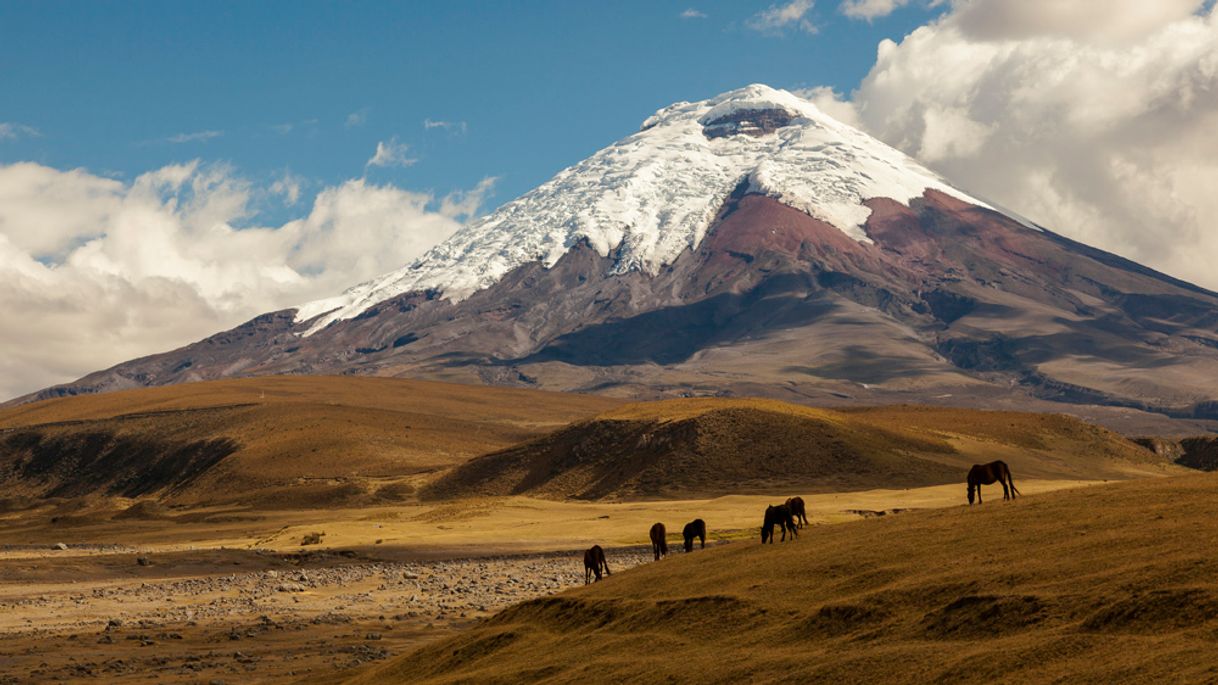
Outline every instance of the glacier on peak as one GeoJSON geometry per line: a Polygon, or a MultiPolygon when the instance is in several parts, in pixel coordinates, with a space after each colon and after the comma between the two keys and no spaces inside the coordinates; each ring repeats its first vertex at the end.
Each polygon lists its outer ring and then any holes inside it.
{"type": "Polygon", "coordinates": [[[653,274],[701,242],[720,207],[735,188],[746,181],[750,192],[765,194],[840,229],[855,240],[871,242],[862,227],[871,213],[864,200],[883,196],[906,204],[930,187],[982,207],[988,205],[949,186],[944,180],[897,150],[822,113],[814,104],[786,91],[755,84],[698,102],[679,102],[662,109],[644,121],[639,131],[564,169],[547,182],[464,227],[406,267],[346,290],[339,296],[305,304],[295,311],[298,323],[316,318],[306,336],[336,321],[352,318],[383,300],[411,291],[434,291],[456,302],[495,283],[511,270],[535,260],[551,266],[582,239],[603,256],[615,253],[614,273],[638,270],[653,274]]]}

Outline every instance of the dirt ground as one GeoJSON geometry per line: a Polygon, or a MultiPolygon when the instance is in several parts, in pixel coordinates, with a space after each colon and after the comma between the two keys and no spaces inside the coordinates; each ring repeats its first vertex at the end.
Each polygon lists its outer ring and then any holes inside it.
{"type": "MultiPolygon", "coordinates": [[[[269,683],[327,679],[446,637],[510,605],[583,584],[582,549],[595,542],[606,547],[612,572],[652,561],[645,534],[656,519],[667,523],[672,551],[679,553],[681,525],[698,516],[709,522],[711,547],[754,538],[760,509],[781,497],[733,496],[707,500],[618,503],[571,503],[522,498],[332,511],[183,510],[149,520],[108,518],[104,513],[81,513],[66,524],[50,510],[0,515],[0,683],[55,682],[269,683]],[[313,532],[322,533],[319,544],[300,545],[313,532]]],[[[957,505],[964,501],[962,485],[904,490],[878,490],[806,497],[813,526],[891,516],[907,511],[957,505]]],[[[1025,495],[1087,485],[1097,481],[1025,481],[1019,484],[1025,495]]]]}
{"type": "MultiPolygon", "coordinates": [[[[57,580],[9,585],[0,590],[1,683],[95,680],[106,682],[277,682],[312,675],[320,677],[408,651],[517,602],[548,594],[584,582],[574,552],[451,560],[383,561],[324,552],[296,554],[227,550],[161,555],[147,567],[140,567],[137,554],[100,550],[76,562],[73,581],[53,572],[53,557],[25,567],[28,572],[46,568],[57,580]],[[131,579],[115,564],[126,563],[146,571],[131,579]]],[[[610,568],[622,570],[647,560],[646,549],[612,550],[610,568]]],[[[20,562],[10,557],[1,567],[7,571],[20,562]]]]}

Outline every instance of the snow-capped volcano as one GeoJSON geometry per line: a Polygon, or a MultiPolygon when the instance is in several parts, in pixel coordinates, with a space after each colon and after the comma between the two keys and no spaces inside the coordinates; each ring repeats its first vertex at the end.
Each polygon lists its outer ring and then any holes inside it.
{"type": "Polygon", "coordinates": [[[645,120],[640,130],[560,172],[554,178],[456,233],[412,264],[330,299],[265,315],[178,350],[138,359],[37,394],[43,397],[236,376],[275,374],[368,374],[516,385],[642,397],[706,394],[766,395],[815,404],[921,402],[1058,410],[1072,405],[1089,418],[1114,417],[1124,423],[1147,412],[1218,420],[1218,295],[1028,224],[961,192],[907,156],[834,119],[791,93],[754,85],[699,102],[671,104],[645,120]]]}
{"type": "Polygon", "coordinates": [[[307,331],[311,334],[335,321],[352,318],[381,301],[406,292],[431,290],[457,301],[496,282],[513,269],[535,260],[550,268],[579,241],[587,240],[601,256],[613,255],[613,273],[637,270],[654,275],[684,252],[698,246],[727,197],[742,184],[751,192],[768,196],[838,228],[857,241],[871,241],[863,227],[871,212],[863,201],[881,196],[907,202],[930,187],[978,206],[984,203],[959,191],[904,154],[824,114],[814,104],[785,91],[756,84],[698,102],[678,102],[645,119],[639,131],[557,174],[553,179],[459,231],[410,265],[352,288],[338,297],[311,302],[297,309],[297,322],[318,318],[307,331]]]}

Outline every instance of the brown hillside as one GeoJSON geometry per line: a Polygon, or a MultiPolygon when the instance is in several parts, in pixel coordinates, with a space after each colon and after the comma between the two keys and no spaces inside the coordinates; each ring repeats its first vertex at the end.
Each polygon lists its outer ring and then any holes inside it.
{"type": "Polygon", "coordinates": [[[1144,480],[1033,496],[971,508],[963,506],[807,529],[796,542],[764,546],[750,541],[674,557],[611,576],[592,586],[516,605],[464,633],[347,679],[348,683],[441,682],[875,682],[896,683],[1069,682],[1073,683],[1212,682],[1218,679],[1218,558],[1218,476],[1195,474],[1182,478],[1144,480]]]}
{"type": "Polygon", "coordinates": [[[770,400],[705,398],[629,404],[524,444],[469,461],[428,486],[422,493],[427,498],[522,494],[558,498],[684,498],[748,492],[823,492],[882,487],[904,488],[961,481],[969,465],[1002,457],[1019,475],[1046,478],[1118,478],[1163,468],[1164,460],[1109,431],[1063,416],[916,407],[897,407],[846,412],[812,408],[770,400]]]}
{"type": "Polygon", "coordinates": [[[1148,437],[1136,438],[1135,442],[1163,457],[1187,467],[1205,471],[1218,471],[1218,439],[1213,436],[1196,436],[1181,438],[1148,437]]]}
{"type": "Polygon", "coordinates": [[[412,489],[408,477],[457,464],[473,456],[529,439],[618,405],[617,401],[598,397],[395,379],[303,376],[258,378],[190,384],[44,401],[0,410],[0,483],[8,497],[107,495],[132,497],[153,495],[170,501],[192,503],[236,500],[286,504],[322,505],[344,497],[398,498],[412,489]]]}

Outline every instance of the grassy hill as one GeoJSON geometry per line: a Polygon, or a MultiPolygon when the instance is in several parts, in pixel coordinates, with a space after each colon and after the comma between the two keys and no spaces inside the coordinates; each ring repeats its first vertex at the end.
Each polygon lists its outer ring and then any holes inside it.
{"type": "Polygon", "coordinates": [[[960,481],[970,464],[1000,458],[1009,462],[1017,478],[1100,479],[1164,472],[1166,459],[1109,431],[1063,416],[917,407],[835,411],[760,399],[688,399],[628,404],[602,397],[396,379],[295,376],[207,382],[52,400],[0,410],[0,483],[10,504],[37,498],[119,497],[153,499],[166,504],[248,503],[261,507],[361,506],[415,500],[521,494],[551,498],[612,499],[701,498],[737,493],[823,492],[877,488],[904,488],[960,481]]]}
{"type": "Polygon", "coordinates": [[[514,606],[458,636],[358,674],[348,683],[439,682],[976,682],[1213,682],[1218,679],[1218,555],[1218,476],[1197,474],[1179,478],[1149,479],[1026,497],[1010,502],[918,512],[807,529],[797,542],[773,545],[740,542],[669,559],[612,576],[602,583],[514,606]]]}
{"type": "Polygon", "coordinates": [[[392,499],[412,490],[411,478],[523,441],[620,404],[607,398],[524,390],[381,378],[295,376],[254,378],[180,385],[51,400],[0,410],[0,483],[8,497],[78,497],[87,495],[154,496],[172,502],[255,501],[260,504],[317,505],[351,498],[392,499]]]}
{"type": "Polygon", "coordinates": [[[462,464],[421,491],[428,498],[522,494],[551,498],[616,499],[696,497],[729,493],[805,491],[824,492],[884,487],[904,488],[962,481],[969,465],[1001,458],[1009,462],[1017,477],[1119,479],[1164,468],[1164,459],[1116,434],[1066,416],[906,406],[847,411],[819,409],[772,400],[703,398],[627,404],[539,438],[462,464]]]}

